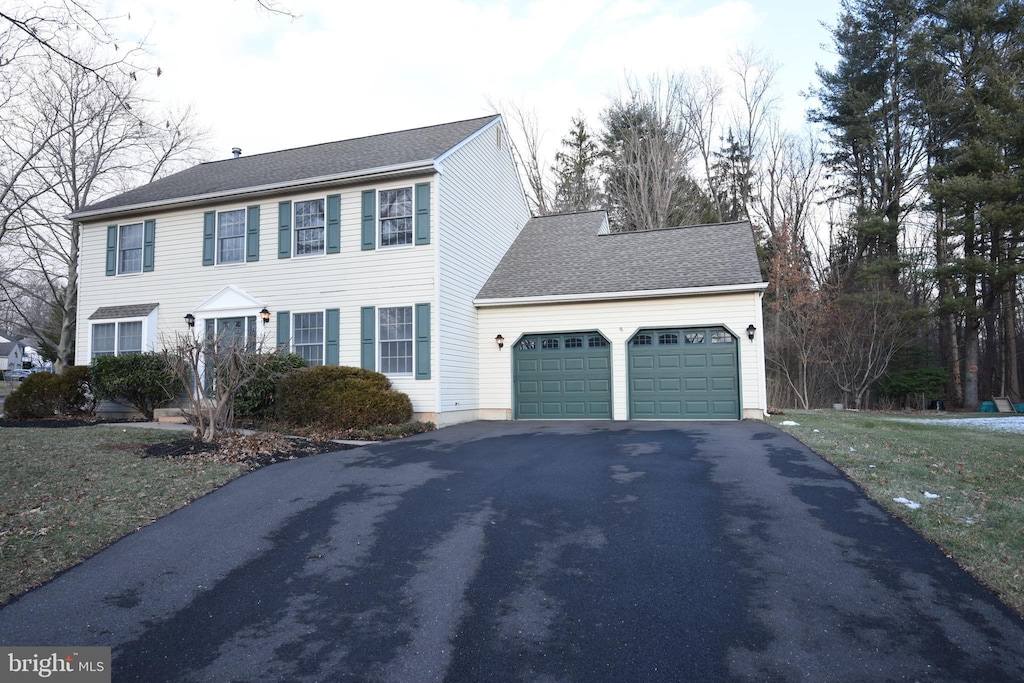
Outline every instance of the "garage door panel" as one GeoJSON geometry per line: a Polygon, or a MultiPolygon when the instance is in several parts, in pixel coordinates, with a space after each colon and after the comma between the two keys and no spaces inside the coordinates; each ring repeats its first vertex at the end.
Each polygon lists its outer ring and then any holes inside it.
{"type": "Polygon", "coordinates": [[[514,412],[515,418],[552,419],[611,418],[611,397],[610,346],[597,332],[587,333],[557,333],[526,336],[513,346],[513,380],[514,412]],[[586,346],[580,347],[581,340],[586,340],[586,346]]]}
{"type": "Polygon", "coordinates": [[[585,358],[564,358],[563,369],[568,372],[581,372],[585,370],[585,358]]]}
{"type": "Polygon", "coordinates": [[[657,386],[659,391],[664,392],[668,391],[671,392],[680,392],[682,389],[682,383],[680,378],[676,377],[662,377],[658,379],[657,386]]]}
{"type": "Polygon", "coordinates": [[[659,414],[663,417],[683,417],[682,405],[682,401],[658,401],[659,414]]]}
{"type": "Polygon", "coordinates": [[[708,389],[708,382],[707,378],[701,377],[688,377],[684,379],[686,392],[706,392],[708,389]]]}
{"type": "Polygon", "coordinates": [[[711,354],[711,367],[735,367],[735,353],[729,352],[731,353],[715,353],[711,354]]]}
{"type": "Polygon", "coordinates": [[[640,418],[653,418],[657,416],[655,401],[645,401],[635,400],[633,403],[633,417],[640,418]]]}
{"type": "Polygon", "coordinates": [[[721,326],[701,329],[682,328],[641,330],[627,344],[627,358],[630,417],[641,419],[739,419],[739,381],[737,345],[733,336],[721,326]]]}
{"type": "Polygon", "coordinates": [[[732,377],[711,377],[711,390],[716,391],[732,391],[736,385],[736,378],[732,377]]]}
{"type": "Polygon", "coordinates": [[[517,369],[524,372],[535,372],[539,370],[539,362],[537,359],[529,358],[517,359],[517,369]]]}
{"type": "Polygon", "coordinates": [[[651,392],[655,391],[655,378],[633,378],[632,383],[632,389],[634,393],[647,392],[651,392]]]}
{"type": "Polygon", "coordinates": [[[705,417],[709,415],[709,403],[706,401],[685,401],[686,412],[691,416],[703,416],[705,417]]]}
{"type": "Polygon", "coordinates": [[[650,369],[654,368],[654,357],[647,355],[639,355],[631,357],[631,367],[638,369],[650,369]]]}

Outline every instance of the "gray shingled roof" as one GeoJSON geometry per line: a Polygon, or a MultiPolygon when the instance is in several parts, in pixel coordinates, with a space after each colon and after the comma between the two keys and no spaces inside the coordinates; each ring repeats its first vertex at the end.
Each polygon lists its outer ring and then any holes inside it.
{"type": "Polygon", "coordinates": [[[549,297],[680,289],[748,284],[755,285],[763,283],[750,224],[745,222],[690,226],[640,232],[599,234],[604,220],[604,211],[533,218],[527,223],[477,296],[477,300],[549,297]]]}
{"type": "Polygon", "coordinates": [[[92,204],[73,214],[72,218],[105,215],[132,207],[169,204],[209,196],[227,196],[259,188],[276,188],[301,185],[307,181],[339,177],[348,177],[387,168],[430,163],[494,120],[497,115],[475,119],[267,153],[204,163],[129,191],[123,194],[92,204]]]}
{"type": "Polygon", "coordinates": [[[97,308],[95,312],[89,316],[89,320],[108,319],[115,319],[139,317],[147,316],[150,313],[158,306],[158,302],[142,304],[111,306],[97,308]]]}

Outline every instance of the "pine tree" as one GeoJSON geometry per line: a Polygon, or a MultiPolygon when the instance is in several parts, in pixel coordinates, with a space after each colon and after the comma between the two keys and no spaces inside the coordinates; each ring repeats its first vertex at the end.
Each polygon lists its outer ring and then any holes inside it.
{"type": "Polygon", "coordinates": [[[554,207],[557,212],[569,212],[588,211],[598,208],[599,192],[597,176],[597,164],[599,156],[599,148],[589,131],[583,117],[572,117],[570,131],[561,141],[561,150],[555,154],[555,165],[552,169],[556,177],[554,207]]]}

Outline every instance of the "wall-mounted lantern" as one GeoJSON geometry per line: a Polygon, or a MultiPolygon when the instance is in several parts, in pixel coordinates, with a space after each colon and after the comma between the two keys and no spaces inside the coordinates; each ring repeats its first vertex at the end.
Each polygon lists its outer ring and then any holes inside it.
{"type": "Polygon", "coordinates": [[[756,327],[751,323],[746,329],[747,335],[749,340],[752,341],[754,340],[756,331],[756,327]]]}
{"type": "Polygon", "coordinates": [[[191,313],[189,313],[184,316],[186,323],[189,328],[194,328],[195,324],[195,316],[191,313]]]}
{"type": "Polygon", "coordinates": [[[269,323],[271,318],[271,314],[265,306],[259,313],[261,320],[265,324],[269,323]]]}
{"type": "Polygon", "coordinates": [[[504,337],[500,334],[498,334],[495,338],[495,342],[496,342],[499,349],[500,350],[503,348],[504,344],[504,337]]]}

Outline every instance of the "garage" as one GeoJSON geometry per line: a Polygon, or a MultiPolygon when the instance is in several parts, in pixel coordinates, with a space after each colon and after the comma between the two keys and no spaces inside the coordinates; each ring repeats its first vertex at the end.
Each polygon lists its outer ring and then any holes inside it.
{"type": "Polygon", "coordinates": [[[610,419],[612,415],[611,390],[611,364],[610,345],[607,339],[596,331],[556,334],[525,335],[513,345],[514,418],[519,419],[610,419]]]}
{"type": "Polygon", "coordinates": [[[702,328],[644,329],[636,333],[627,343],[627,357],[630,417],[634,419],[740,419],[738,348],[737,339],[723,327],[702,328]]]}

